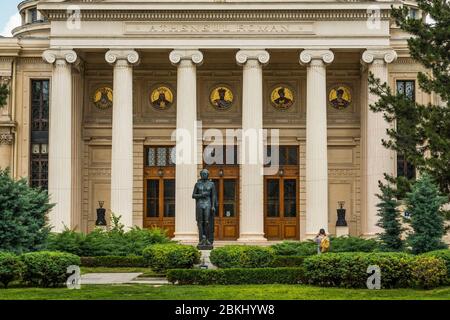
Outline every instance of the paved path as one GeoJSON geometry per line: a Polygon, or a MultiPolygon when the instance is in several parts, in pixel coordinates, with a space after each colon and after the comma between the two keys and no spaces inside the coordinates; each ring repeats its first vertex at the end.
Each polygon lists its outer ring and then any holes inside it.
{"type": "Polygon", "coordinates": [[[89,273],[81,276],[81,283],[84,284],[119,284],[132,283],[132,281],[143,273],[89,273]]]}

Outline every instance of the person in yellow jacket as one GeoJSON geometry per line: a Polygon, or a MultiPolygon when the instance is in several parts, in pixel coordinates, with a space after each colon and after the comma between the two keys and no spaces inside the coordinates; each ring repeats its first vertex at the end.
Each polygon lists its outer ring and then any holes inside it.
{"type": "Polygon", "coordinates": [[[324,229],[322,228],[316,236],[315,239],[316,244],[317,242],[318,248],[318,254],[324,253],[329,251],[330,245],[330,240],[326,233],[324,229]]]}

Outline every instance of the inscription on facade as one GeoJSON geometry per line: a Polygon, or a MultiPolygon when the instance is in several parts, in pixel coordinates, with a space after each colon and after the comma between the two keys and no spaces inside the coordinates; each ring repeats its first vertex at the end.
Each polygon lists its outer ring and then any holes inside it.
{"type": "Polygon", "coordinates": [[[172,23],[149,22],[133,23],[124,22],[124,34],[127,35],[137,34],[184,35],[206,34],[222,35],[226,36],[231,35],[288,35],[313,34],[313,23],[307,22],[297,23],[299,22],[269,23],[266,22],[262,23],[255,22],[249,23],[223,22],[217,23],[194,22],[172,23]]]}

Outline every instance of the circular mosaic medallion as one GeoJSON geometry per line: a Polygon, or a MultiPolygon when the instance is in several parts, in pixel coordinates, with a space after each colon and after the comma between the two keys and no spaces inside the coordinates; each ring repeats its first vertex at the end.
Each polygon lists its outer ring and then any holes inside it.
{"type": "Polygon", "coordinates": [[[234,100],[234,96],[231,89],[229,87],[225,86],[217,86],[211,91],[210,96],[210,102],[216,109],[223,110],[229,109],[232,105],[234,100]]]}
{"type": "Polygon", "coordinates": [[[165,110],[169,108],[173,103],[174,99],[174,96],[172,91],[169,87],[165,86],[159,86],[151,92],[150,99],[151,105],[156,109],[161,110],[165,110]]]}
{"type": "Polygon", "coordinates": [[[109,87],[104,87],[98,88],[95,92],[93,96],[93,102],[96,108],[100,109],[101,110],[105,110],[110,109],[113,105],[113,90],[109,87]]]}
{"type": "Polygon", "coordinates": [[[271,103],[273,107],[279,110],[285,110],[290,108],[294,103],[294,96],[293,91],[289,88],[285,86],[277,86],[272,90],[270,98],[271,103]]]}
{"type": "Polygon", "coordinates": [[[334,108],[338,110],[342,110],[345,109],[350,106],[352,99],[351,92],[349,88],[345,86],[337,86],[333,88],[330,91],[328,98],[329,105],[334,108]]]}

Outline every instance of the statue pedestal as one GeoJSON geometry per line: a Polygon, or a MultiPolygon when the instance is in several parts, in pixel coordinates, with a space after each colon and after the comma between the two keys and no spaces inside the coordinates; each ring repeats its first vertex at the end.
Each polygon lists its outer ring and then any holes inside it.
{"type": "Polygon", "coordinates": [[[209,269],[217,269],[217,267],[212,264],[210,260],[210,254],[211,250],[201,250],[200,267],[200,268],[209,269]]]}
{"type": "Polygon", "coordinates": [[[347,226],[336,226],[336,237],[347,236],[349,235],[349,227],[347,226]]]}
{"type": "Polygon", "coordinates": [[[197,244],[197,249],[202,251],[206,250],[210,250],[209,251],[213,249],[214,248],[212,244],[210,245],[203,245],[199,244],[198,246],[197,244]]]}

